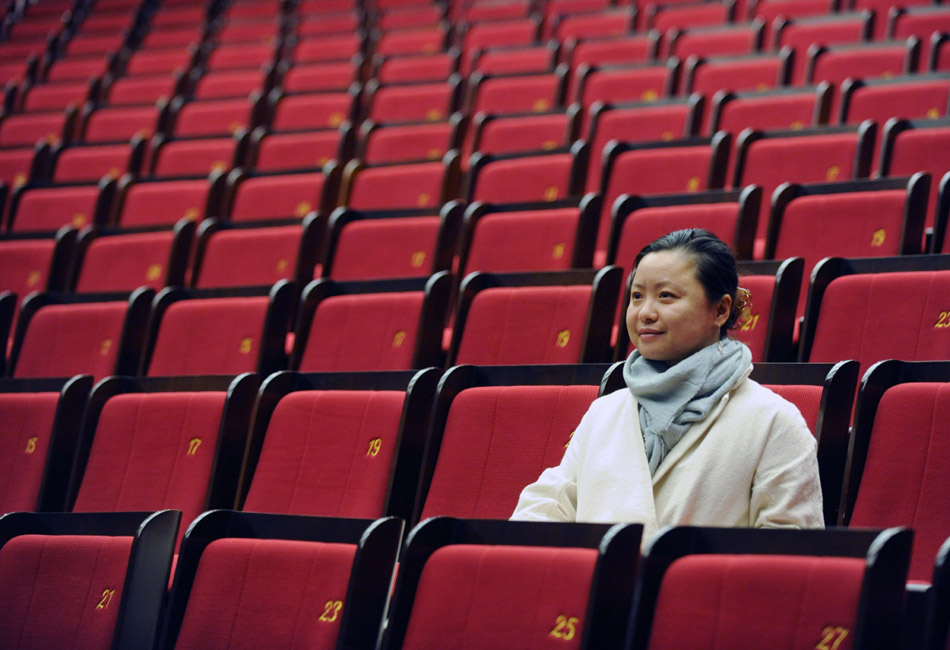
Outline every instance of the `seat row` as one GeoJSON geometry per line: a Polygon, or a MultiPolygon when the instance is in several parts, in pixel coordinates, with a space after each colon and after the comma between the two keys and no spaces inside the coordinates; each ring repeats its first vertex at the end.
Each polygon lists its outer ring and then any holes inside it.
{"type": "MultiPolygon", "coordinates": [[[[522,487],[559,459],[577,422],[596,395],[625,389],[619,366],[491,367],[458,366],[447,372],[330,374],[277,373],[265,380],[258,393],[256,376],[156,379],[113,377],[97,385],[83,407],[92,380],[80,376],[67,382],[3,380],[0,402],[9,431],[0,460],[11,467],[3,501],[17,509],[61,509],[54,501],[68,483],[67,509],[74,513],[177,508],[183,521],[176,537],[177,516],[162,515],[165,558],[146,571],[158,593],[164,594],[171,553],[194,518],[180,549],[168,618],[199,643],[226,643],[228,630],[265,603],[279,604],[286,595],[310,593],[311,572],[299,569],[293,545],[232,545],[226,554],[244,567],[221,574],[201,565],[194,547],[211,550],[217,537],[291,538],[329,543],[374,544],[363,523],[313,520],[311,516],[375,517],[397,515],[407,522],[425,522],[407,540],[387,634],[410,647],[440,647],[463,632],[444,625],[470,611],[459,593],[472,593],[472,604],[492,598],[479,590],[494,585],[514,601],[494,614],[493,625],[470,628],[467,634],[540,634],[593,647],[615,647],[627,633],[627,601],[615,599],[632,589],[640,528],[615,529],[600,548],[609,556],[609,537],[623,545],[612,571],[565,587],[581,603],[560,606],[542,621],[523,614],[521,587],[547,576],[536,588],[553,597],[571,561],[546,555],[541,574],[527,568],[530,558],[517,553],[490,570],[491,557],[459,547],[461,566],[450,562],[446,578],[414,585],[433,550],[464,529],[476,533],[457,542],[539,546],[545,537],[556,546],[598,545],[608,526],[592,529],[451,520],[439,517],[503,519],[510,515],[522,487]],[[410,590],[434,595],[434,610],[406,633],[410,590]],[[197,600],[233,613],[219,620],[206,613],[184,614],[190,589],[211,589],[197,600]],[[582,599],[609,583],[615,608],[603,620],[582,599]],[[280,566],[296,576],[298,587],[273,588],[280,566]],[[241,600],[243,579],[250,594],[266,584],[272,596],[241,600]],[[69,442],[78,440],[75,468],[68,482],[69,442]],[[199,512],[236,505],[246,512],[199,512]],[[252,511],[299,515],[294,519],[260,515],[252,511]],[[223,574],[237,581],[221,590],[223,574]],[[23,488],[42,486],[31,498],[23,488]]],[[[873,616],[886,647],[894,648],[905,579],[927,583],[948,530],[941,504],[949,477],[940,461],[949,442],[941,423],[950,405],[950,362],[883,362],[874,366],[862,381],[852,435],[848,423],[858,364],[756,364],[752,377],[796,403],[817,437],[827,520],[856,528],[913,527],[915,537],[902,533],[898,557],[878,545],[873,555],[889,566],[893,601],[873,616]],[[835,480],[840,489],[840,512],[836,511],[835,480]]],[[[674,546],[737,554],[785,555],[793,538],[821,556],[864,534],[862,557],[874,535],[852,531],[820,532],[716,531],[669,532],[646,544],[643,572],[666,535],[676,535],[674,546]]],[[[828,643],[853,633],[854,647],[879,647],[852,622],[860,589],[844,598],[845,578],[835,570],[779,562],[791,575],[832,581],[805,591],[825,593],[844,610],[821,609],[820,622],[778,617],[755,633],[788,632],[782,625],[818,625],[803,642],[811,646],[840,626],[828,643]]],[[[352,549],[326,561],[344,572],[335,588],[304,599],[316,613],[295,620],[295,609],[283,607],[266,634],[290,634],[295,627],[342,620],[341,635],[357,603],[345,594],[363,581],[348,578],[352,549]]],[[[683,601],[713,608],[734,598],[689,584],[683,597],[666,597],[693,623],[664,630],[648,647],[688,647],[714,632],[681,611],[683,601]]],[[[121,580],[91,574],[76,581],[96,599],[88,605],[76,598],[56,622],[73,631],[87,620],[72,613],[122,595],[121,580]]],[[[0,550],[0,574],[32,585],[33,576],[57,575],[63,562],[27,560],[0,550]]],[[[778,574],[754,562],[747,570],[755,585],[735,593],[746,635],[750,602],[759,603],[778,574]]],[[[395,545],[385,552],[379,546],[369,557],[395,559],[403,524],[392,519],[375,525],[395,545]]],[[[907,586],[907,614],[925,621],[929,589],[907,586]]],[[[41,630],[15,604],[4,622],[31,638],[41,630]]],[[[357,617],[352,634],[374,647],[378,619],[357,617]]],[[[132,534],[144,516],[122,515],[127,523],[117,552],[127,563],[132,534]]],[[[72,515],[40,515],[30,532],[48,534],[72,515]]],[[[388,589],[391,571],[369,559],[372,583],[388,589]]],[[[70,526],[73,533],[90,534],[94,514],[70,526]]],[[[3,522],[25,532],[28,515],[11,515],[3,522]]],[[[49,584],[37,587],[36,597],[49,597],[49,584]]],[[[863,590],[881,596],[882,585],[863,590]]],[[[664,596],[648,600],[663,609],[664,596]]],[[[780,599],[781,611],[789,612],[787,599],[780,599]]]]}

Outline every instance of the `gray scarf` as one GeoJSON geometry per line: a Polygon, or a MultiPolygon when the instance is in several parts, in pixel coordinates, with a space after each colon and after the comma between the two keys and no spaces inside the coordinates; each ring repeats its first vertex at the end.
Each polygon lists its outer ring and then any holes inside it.
{"type": "Polygon", "coordinates": [[[672,366],[645,358],[635,349],[624,363],[623,374],[626,384],[640,406],[639,417],[651,474],[655,474],[658,467],[667,454],[679,441],[692,424],[704,419],[725,393],[732,389],[751,364],[751,353],[748,347],[733,339],[723,338],[718,343],[705,347],[672,366]]]}

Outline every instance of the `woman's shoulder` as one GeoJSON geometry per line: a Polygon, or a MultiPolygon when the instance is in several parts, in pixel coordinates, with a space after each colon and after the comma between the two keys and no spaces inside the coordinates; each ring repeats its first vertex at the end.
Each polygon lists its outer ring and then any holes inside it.
{"type": "Polygon", "coordinates": [[[741,404],[743,409],[750,413],[754,413],[758,417],[766,417],[774,421],[784,421],[790,424],[803,427],[807,430],[807,425],[797,406],[770,389],[747,377],[737,388],[736,398],[741,404]]]}

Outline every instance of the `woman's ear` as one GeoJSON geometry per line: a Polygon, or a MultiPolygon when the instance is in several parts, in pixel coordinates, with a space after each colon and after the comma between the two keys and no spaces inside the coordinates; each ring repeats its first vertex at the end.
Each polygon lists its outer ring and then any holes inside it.
{"type": "Polygon", "coordinates": [[[715,321],[717,326],[722,327],[728,320],[731,313],[732,305],[733,301],[731,295],[725,294],[715,306],[715,321]]]}

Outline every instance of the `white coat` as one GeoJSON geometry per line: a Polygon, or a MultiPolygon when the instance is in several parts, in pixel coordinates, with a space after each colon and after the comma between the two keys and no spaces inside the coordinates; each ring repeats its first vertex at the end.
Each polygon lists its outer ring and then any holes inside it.
{"type": "Polygon", "coordinates": [[[545,470],[536,482],[524,488],[512,519],[542,521],[633,522],[644,523],[644,541],[665,525],[745,527],[823,528],[823,515],[815,439],[795,406],[747,377],[726,394],[704,420],[693,425],[667,455],[651,478],[644,448],[636,401],[626,388],[595,400],[575,431],[560,465],[545,470]]]}

